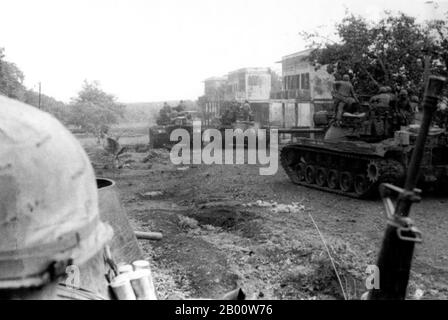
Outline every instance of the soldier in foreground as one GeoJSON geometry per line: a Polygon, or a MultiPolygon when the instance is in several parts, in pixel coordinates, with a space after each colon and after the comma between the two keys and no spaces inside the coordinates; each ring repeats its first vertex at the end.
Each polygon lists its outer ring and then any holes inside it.
{"type": "MultiPolygon", "coordinates": [[[[113,234],[113,228],[100,220],[97,180],[87,155],[78,141],[62,124],[50,115],[35,108],[0,95],[0,299],[11,299],[54,300],[58,299],[83,300],[156,300],[157,296],[153,285],[148,263],[139,256],[131,264],[125,259],[118,264],[113,260],[126,258],[117,254],[115,258],[111,252],[129,249],[129,245],[118,250],[110,250],[109,243],[116,249],[111,241],[113,234]]],[[[116,242],[121,243],[129,238],[124,236],[122,221],[113,214],[102,217],[116,227],[117,222],[121,224],[116,230],[116,242]]],[[[241,298],[245,296],[240,289],[225,295],[223,299],[241,298]]]]}
{"type": "Polygon", "coordinates": [[[94,172],[87,156],[80,144],[56,119],[46,113],[17,101],[0,96],[0,299],[109,299],[107,275],[110,269],[104,258],[104,248],[113,235],[112,228],[99,220],[98,193],[94,172]]]}

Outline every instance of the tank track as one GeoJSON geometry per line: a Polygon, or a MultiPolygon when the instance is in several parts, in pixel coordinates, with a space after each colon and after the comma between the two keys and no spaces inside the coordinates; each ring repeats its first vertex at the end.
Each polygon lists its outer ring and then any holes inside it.
{"type": "Polygon", "coordinates": [[[367,155],[359,153],[345,153],[325,149],[293,144],[284,146],[281,151],[280,156],[280,161],[281,165],[292,182],[296,184],[328,192],[361,199],[369,198],[377,194],[378,186],[382,182],[397,183],[402,179],[404,174],[404,166],[399,162],[392,159],[385,159],[379,156],[367,155]],[[369,180],[367,173],[368,165],[373,163],[378,169],[378,178],[374,181],[369,180]],[[308,157],[308,161],[303,160],[308,157]]]}

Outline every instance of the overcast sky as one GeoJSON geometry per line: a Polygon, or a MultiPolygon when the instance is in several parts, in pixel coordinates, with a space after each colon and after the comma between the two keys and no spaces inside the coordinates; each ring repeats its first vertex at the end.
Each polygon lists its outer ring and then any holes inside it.
{"type": "Polygon", "coordinates": [[[122,102],[132,102],[195,99],[203,93],[203,79],[212,76],[218,76],[242,67],[280,67],[276,62],[283,56],[305,48],[305,44],[298,35],[298,31],[319,28],[329,32],[344,15],[346,9],[377,20],[385,9],[395,11],[399,10],[421,18],[428,13],[426,0],[375,0],[365,1],[343,0],[129,0],[1,0],[0,47],[5,47],[7,59],[16,63],[26,76],[25,84],[32,89],[41,80],[43,92],[64,101],[69,101],[79,90],[83,80],[98,80],[106,91],[115,94],[122,102]]]}

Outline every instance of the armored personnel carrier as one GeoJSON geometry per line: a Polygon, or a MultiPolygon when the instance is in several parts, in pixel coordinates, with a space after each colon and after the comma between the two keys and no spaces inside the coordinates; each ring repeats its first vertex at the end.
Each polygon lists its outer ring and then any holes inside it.
{"type": "MultiPolygon", "coordinates": [[[[365,113],[365,117],[352,120],[349,126],[351,134],[340,139],[332,140],[304,138],[299,138],[296,142],[285,145],[282,149],[280,155],[280,163],[293,183],[330,192],[358,198],[366,198],[374,195],[380,183],[387,182],[400,185],[405,175],[419,130],[419,125],[397,126],[396,112],[390,107],[377,107],[364,103],[361,107],[365,113]]],[[[448,135],[445,128],[433,127],[430,131],[427,141],[421,169],[420,184],[425,189],[430,186],[436,186],[448,180],[448,135]]]]}

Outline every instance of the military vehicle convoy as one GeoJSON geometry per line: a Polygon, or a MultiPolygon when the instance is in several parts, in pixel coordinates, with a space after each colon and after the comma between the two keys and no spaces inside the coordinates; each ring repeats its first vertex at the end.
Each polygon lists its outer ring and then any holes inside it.
{"type": "MultiPolygon", "coordinates": [[[[160,114],[157,120],[157,125],[149,128],[149,146],[152,148],[158,148],[169,147],[177,143],[176,141],[170,141],[170,134],[176,129],[186,129],[192,138],[194,128],[192,123],[196,121],[200,124],[201,120],[197,111],[188,111],[174,112],[164,107],[161,109],[160,114]]],[[[257,146],[260,139],[266,140],[266,145],[269,145],[269,130],[263,131],[259,131],[260,128],[254,120],[252,112],[248,109],[244,110],[240,104],[235,104],[226,108],[224,112],[215,124],[206,126],[201,125],[201,136],[207,128],[213,128],[219,130],[222,135],[223,147],[230,145],[237,146],[238,142],[235,136],[232,141],[225,141],[225,130],[230,129],[234,130],[239,129],[243,132],[249,132],[245,130],[251,129],[256,138],[255,139],[257,146]]],[[[243,142],[245,147],[247,147],[249,138],[246,135],[243,142]]]]}
{"type": "MultiPolygon", "coordinates": [[[[227,145],[238,146],[237,140],[234,136],[233,141],[224,141],[225,129],[240,130],[243,132],[250,133],[246,130],[252,130],[251,132],[255,137],[256,148],[262,140],[266,142],[266,148],[270,143],[269,129],[259,125],[254,119],[254,115],[249,103],[247,101],[242,105],[236,102],[231,102],[230,105],[226,106],[224,111],[220,118],[220,122],[217,128],[220,131],[223,138],[223,148],[227,145]],[[266,129],[261,131],[258,129],[266,129]]],[[[249,138],[245,136],[243,141],[244,147],[248,147],[249,138]]]]}
{"type": "MultiPolygon", "coordinates": [[[[302,138],[298,138],[296,142],[285,145],[282,149],[280,155],[281,164],[290,179],[293,183],[330,192],[358,198],[366,198],[372,196],[377,192],[379,184],[385,182],[401,185],[415,144],[419,129],[419,124],[413,124],[400,127],[396,111],[389,106],[377,106],[370,103],[364,103],[357,107],[359,111],[364,111],[366,115],[362,118],[347,119],[346,126],[350,134],[340,139],[333,140],[302,138]]],[[[426,144],[421,169],[420,184],[424,189],[446,183],[448,179],[448,135],[445,128],[433,127],[430,131],[426,144]]]]}

